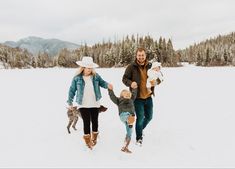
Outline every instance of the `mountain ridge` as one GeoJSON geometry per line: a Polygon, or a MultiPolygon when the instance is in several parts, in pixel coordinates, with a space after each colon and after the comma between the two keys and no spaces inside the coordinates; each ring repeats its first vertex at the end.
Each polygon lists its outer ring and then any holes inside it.
{"type": "Polygon", "coordinates": [[[21,39],[17,41],[6,41],[2,44],[15,48],[18,47],[22,49],[26,49],[35,56],[39,54],[37,53],[48,53],[49,56],[56,56],[59,52],[61,50],[64,48],[71,49],[71,50],[76,49],[80,47],[80,45],[70,42],[54,38],[46,39],[40,37],[34,36],[30,36],[21,39]]]}

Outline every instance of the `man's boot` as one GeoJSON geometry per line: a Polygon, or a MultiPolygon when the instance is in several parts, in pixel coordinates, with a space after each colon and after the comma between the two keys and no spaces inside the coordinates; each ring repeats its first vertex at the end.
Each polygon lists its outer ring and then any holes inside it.
{"type": "Polygon", "coordinates": [[[87,134],[83,136],[83,140],[84,139],[86,144],[88,148],[92,149],[91,135],[89,134],[87,134]]]}
{"type": "Polygon", "coordinates": [[[92,146],[95,146],[97,143],[97,139],[99,132],[92,132],[92,146]]]}

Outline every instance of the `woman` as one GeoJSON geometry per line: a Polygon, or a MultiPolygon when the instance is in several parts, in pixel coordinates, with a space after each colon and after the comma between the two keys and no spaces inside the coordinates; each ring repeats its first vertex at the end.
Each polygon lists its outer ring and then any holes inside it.
{"type": "Polygon", "coordinates": [[[76,92],[76,101],[80,110],[83,121],[84,132],[84,136],[83,137],[88,148],[92,149],[92,147],[96,145],[97,141],[98,131],[98,119],[100,103],[99,101],[101,98],[100,86],[106,89],[108,88],[111,89],[112,85],[103,80],[99,74],[94,71],[94,68],[98,67],[98,65],[94,63],[92,58],[90,57],[84,56],[81,61],[76,62],[80,67],[77,74],[73,79],[69,91],[68,99],[67,103],[69,104],[69,109],[72,109],[73,103],[73,99],[76,92]],[[91,134],[90,123],[92,123],[92,132],[91,134]]]}

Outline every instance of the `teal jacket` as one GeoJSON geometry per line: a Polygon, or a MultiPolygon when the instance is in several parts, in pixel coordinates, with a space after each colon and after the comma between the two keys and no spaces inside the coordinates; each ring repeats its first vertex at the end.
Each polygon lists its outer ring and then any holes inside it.
{"type": "MultiPolygon", "coordinates": [[[[73,79],[69,90],[67,103],[70,105],[72,105],[75,94],[76,94],[76,102],[81,105],[82,103],[84,91],[85,82],[82,74],[76,75],[73,79]]],[[[94,76],[91,76],[94,88],[95,95],[96,97],[96,101],[100,100],[102,96],[101,97],[100,87],[102,87],[106,89],[108,88],[108,83],[102,79],[100,75],[96,73],[94,76]]]]}

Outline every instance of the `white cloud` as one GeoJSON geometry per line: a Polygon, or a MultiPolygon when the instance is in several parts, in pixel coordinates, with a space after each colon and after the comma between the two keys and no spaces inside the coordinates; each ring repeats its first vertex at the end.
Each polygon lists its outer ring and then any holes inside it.
{"type": "Polygon", "coordinates": [[[233,8],[235,5],[235,0],[174,0],[97,0],[42,0],[38,1],[34,0],[0,0],[0,41],[13,40],[15,41],[21,38],[32,35],[47,38],[57,38],[77,43],[85,42],[91,44],[105,40],[116,38],[121,38],[125,35],[130,34],[139,34],[144,35],[148,34],[156,38],[161,36],[173,39],[173,43],[176,48],[182,48],[199,41],[215,35],[227,33],[235,30],[235,12],[233,8]]]}

